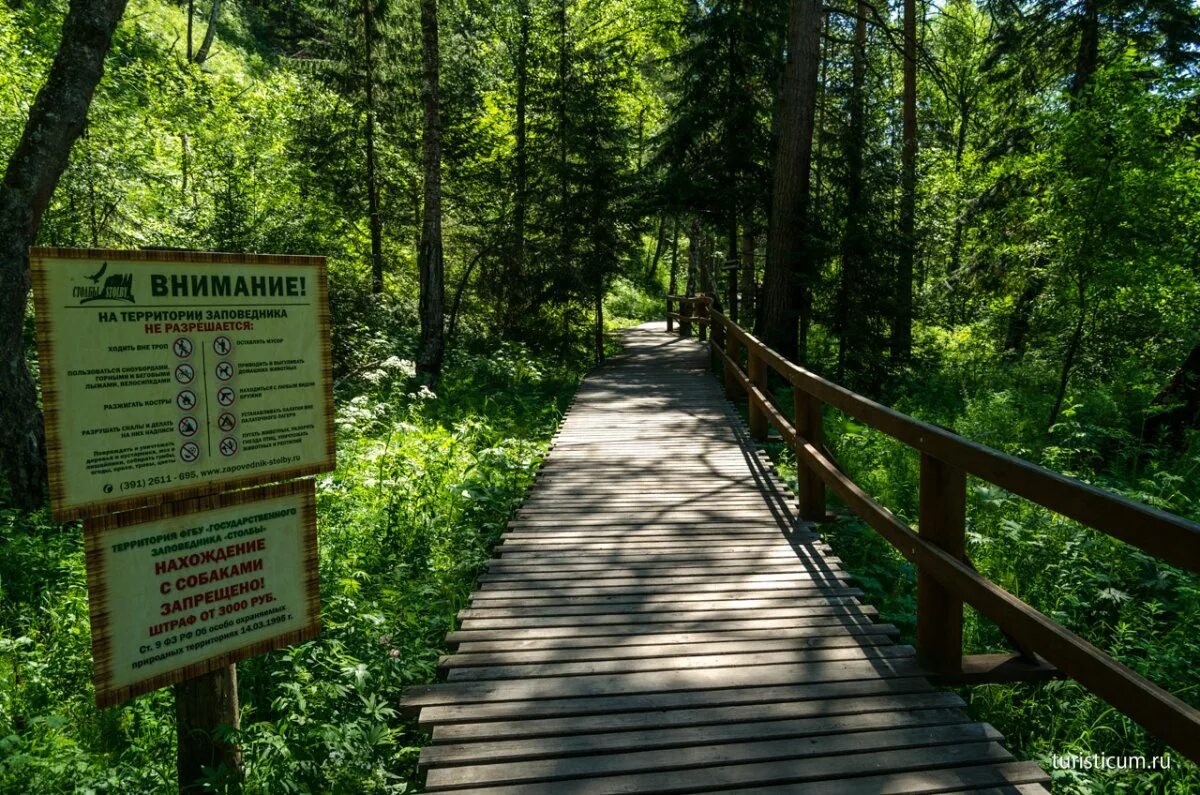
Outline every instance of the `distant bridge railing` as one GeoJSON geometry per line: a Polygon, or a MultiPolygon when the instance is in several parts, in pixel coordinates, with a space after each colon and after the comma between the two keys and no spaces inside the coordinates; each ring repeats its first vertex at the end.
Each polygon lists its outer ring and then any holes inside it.
{"type": "Polygon", "coordinates": [[[797,455],[798,508],[801,519],[824,520],[827,487],[918,568],[916,656],[936,680],[949,684],[1029,681],[1061,676],[1073,678],[1190,759],[1200,764],[1200,712],[979,574],[965,556],[966,476],[970,474],[1192,572],[1200,571],[1200,525],[1116,495],[979,444],[876,403],[785,359],[717,310],[709,297],[668,296],[668,330],[677,319],[684,334],[697,324],[702,342],[708,336],[713,365],[723,371],[724,388],[730,400],[746,394],[749,404],[749,430],[754,439],[766,440],[770,424],[797,455]],[[919,534],[862,490],[838,466],[823,444],[822,413],[825,403],[920,452],[919,534]],[[963,605],[964,601],[997,625],[1017,651],[1009,655],[962,655],[963,605]],[[793,404],[790,418],[773,402],[767,381],[771,370],[792,386],[793,404]],[[741,348],[748,364],[742,369],[741,348]]]}

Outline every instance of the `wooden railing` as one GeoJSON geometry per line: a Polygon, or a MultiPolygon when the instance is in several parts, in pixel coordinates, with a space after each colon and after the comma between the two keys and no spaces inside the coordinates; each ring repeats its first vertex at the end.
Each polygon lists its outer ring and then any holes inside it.
{"type": "Polygon", "coordinates": [[[722,370],[727,397],[748,397],[750,434],[765,441],[770,424],[796,452],[798,513],[804,520],[824,520],[827,488],[918,568],[916,646],[919,663],[940,682],[956,684],[1023,681],[1062,676],[1071,677],[1193,761],[1200,762],[1200,711],[1123,665],[1114,658],[980,575],[965,556],[966,478],[970,474],[1192,572],[1200,571],[1200,525],[1105,491],[965,439],[949,431],[914,419],[853,392],[788,361],[722,314],[706,296],[669,296],[668,319],[699,325],[701,332],[711,327],[709,346],[715,368],[722,370]],[[920,452],[919,534],[866,493],[839,468],[822,441],[822,410],[826,404],[920,452]],[[963,602],[995,623],[1017,651],[1009,655],[962,655],[963,602]],[[774,404],[767,381],[771,370],[792,387],[793,403],[790,419],[774,404]],[[687,314],[669,312],[673,301],[690,310],[687,314]],[[740,363],[742,348],[746,356],[745,370],[740,363]]]}

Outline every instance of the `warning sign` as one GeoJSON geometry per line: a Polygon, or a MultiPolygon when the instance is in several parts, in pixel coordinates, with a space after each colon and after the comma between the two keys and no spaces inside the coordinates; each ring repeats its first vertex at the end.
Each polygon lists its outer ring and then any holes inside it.
{"type": "Polygon", "coordinates": [[[35,249],[31,251],[54,514],[61,521],[327,471],[335,466],[326,271],[323,258],[178,252],[35,249]]]}
{"type": "Polygon", "coordinates": [[[315,637],[319,631],[319,603],[314,486],[310,479],[158,506],[86,521],[85,528],[97,705],[107,706],[163,686],[197,676],[233,662],[315,637]]]}

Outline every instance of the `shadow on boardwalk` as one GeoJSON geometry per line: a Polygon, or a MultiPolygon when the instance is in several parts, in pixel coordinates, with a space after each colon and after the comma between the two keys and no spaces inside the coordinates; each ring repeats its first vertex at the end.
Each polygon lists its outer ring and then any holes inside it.
{"type": "Polygon", "coordinates": [[[489,793],[875,792],[1041,791],[1047,776],[1032,763],[1014,761],[991,726],[970,721],[958,696],[933,689],[916,665],[911,648],[893,643],[895,628],[882,624],[815,531],[795,518],[792,498],[707,370],[707,354],[699,342],[667,335],[661,323],[627,331],[626,352],[585,379],[530,493],[450,639],[458,652],[442,661],[446,683],[412,688],[405,698],[434,733],[421,758],[430,791],[489,793]]]}

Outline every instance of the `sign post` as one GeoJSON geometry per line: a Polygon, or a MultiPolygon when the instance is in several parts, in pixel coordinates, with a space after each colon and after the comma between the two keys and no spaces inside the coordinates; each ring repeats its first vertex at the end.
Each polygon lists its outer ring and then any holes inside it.
{"type": "Polygon", "coordinates": [[[240,752],[218,727],[238,728],[236,661],[318,636],[320,619],[314,483],[297,478],[333,469],[334,448],[327,284],[323,258],[152,251],[33,249],[30,257],[35,293],[53,513],[59,521],[84,518],[97,705],[105,707],[170,684],[175,689],[180,790],[195,791],[208,769],[225,768],[235,784],[241,774],[240,752]]]}

